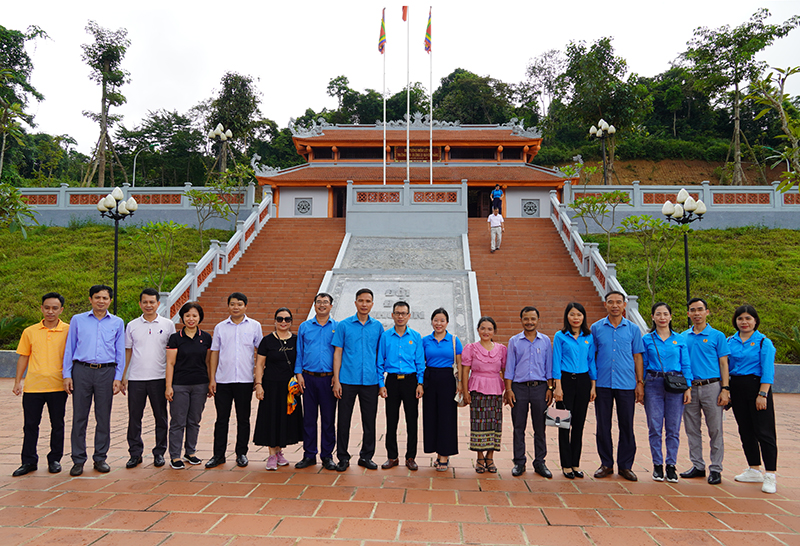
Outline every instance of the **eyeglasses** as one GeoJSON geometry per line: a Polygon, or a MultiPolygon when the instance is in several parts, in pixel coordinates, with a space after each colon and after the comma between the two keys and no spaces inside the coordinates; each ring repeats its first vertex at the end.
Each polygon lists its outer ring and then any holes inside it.
{"type": "Polygon", "coordinates": [[[279,323],[285,323],[283,322],[290,323],[293,321],[292,317],[287,317],[279,316],[275,318],[275,321],[279,323]]]}
{"type": "Polygon", "coordinates": [[[315,302],[315,305],[330,305],[330,301],[326,300],[319,300],[315,302]]]}
{"type": "Polygon", "coordinates": [[[409,315],[411,313],[405,312],[394,312],[393,314],[398,317],[404,317],[409,315]]]}

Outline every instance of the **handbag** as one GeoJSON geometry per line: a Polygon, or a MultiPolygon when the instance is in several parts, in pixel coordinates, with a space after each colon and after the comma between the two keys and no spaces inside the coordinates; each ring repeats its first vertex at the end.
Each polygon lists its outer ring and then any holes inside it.
{"type": "Polygon", "coordinates": [[[690,388],[687,381],[683,375],[669,375],[664,371],[663,366],[653,332],[651,332],[651,336],[653,339],[654,348],[655,347],[664,379],[664,387],[667,392],[674,393],[683,393],[690,388]]]}
{"type": "Polygon", "coordinates": [[[565,429],[571,429],[571,414],[570,410],[564,409],[558,409],[550,405],[545,412],[545,425],[565,429]]]}

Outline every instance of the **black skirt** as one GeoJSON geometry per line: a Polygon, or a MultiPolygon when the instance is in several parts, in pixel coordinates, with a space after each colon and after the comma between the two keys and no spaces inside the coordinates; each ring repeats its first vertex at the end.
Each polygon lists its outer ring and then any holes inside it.
{"type": "Polygon", "coordinates": [[[286,382],[270,381],[263,381],[264,399],[259,402],[253,441],[255,445],[274,447],[284,447],[298,443],[302,441],[303,427],[302,396],[295,395],[297,405],[292,414],[287,414],[288,379],[286,382]]]}

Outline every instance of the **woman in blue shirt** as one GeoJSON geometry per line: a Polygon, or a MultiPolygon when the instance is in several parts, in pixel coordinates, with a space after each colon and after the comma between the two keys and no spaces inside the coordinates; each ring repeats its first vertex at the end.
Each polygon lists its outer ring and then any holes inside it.
{"type": "Polygon", "coordinates": [[[584,474],[580,467],[580,461],[582,450],[582,438],[589,402],[594,401],[596,394],[595,387],[596,379],[595,348],[592,335],[588,326],[585,308],[579,303],[574,302],[568,304],[564,312],[563,329],[555,334],[553,341],[553,361],[552,374],[555,382],[554,399],[558,408],[571,410],[571,429],[559,429],[559,448],[562,471],[567,479],[583,478],[584,474]]]}
{"type": "Polygon", "coordinates": [[[456,392],[461,390],[458,372],[461,362],[462,344],[457,337],[447,332],[449,316],[445,309],[439,308],[432,312],[431,321],[433,332],[422,339],[426,362],[424,377],[423,416],[423,445],[425,453],[437,453],[436,470],[442,472],[448,470],[449,456],[458,454],[458,434],[457,429],[458,409],[455,399],[456,392]]]}
{"type": "Polygon", "coordinates": [[[491,192],[492,202],[492,209],[496,208],[502,214],[502,201],[503,193],[501,189],[499,184],[496,184],[495,189],[491,192]]]}
{"type": "Polygon", "coordinates": [[[684,338],[672,329],[671,307],[662,301],[653,305],[652,310],[653,325],[649,333],[645,334],[642,339],[644,347],[643,360],[645,375],[645,389],[644,400],[649,432],[649,440],[654,469],[652,478],[656,481],[664,481],[665,477],[662,449],[662,429],[665,433],[666,455],[666,480],[671,483],[678,483],[678,475],[675,467],[680,441],[680,429],[683,412],[683,406],[691,401],[691,388],[681,393],[667,391],[665,387],[665,375],[682,375],[690,386],[693,379],[687,345],[684,338]]]}
{"type": "Polygon", "coordinates": [[[771,387],[774,380],[774,362],[776,351],[772,341],[758,331],[760,320],[757,311],[750,305],[743,305],[735,310],[732,323],[737,332],[728,339],[729,349],[731,404],[738,427],[743,449],[749,466],[743,473],[735,477],[735,481],[763,483],[762,492],[776,493],[776,476],[777,449],[774,407],[771,387]],[[766,473],[762,475],[760,467],[763,458],[766,473]]]}

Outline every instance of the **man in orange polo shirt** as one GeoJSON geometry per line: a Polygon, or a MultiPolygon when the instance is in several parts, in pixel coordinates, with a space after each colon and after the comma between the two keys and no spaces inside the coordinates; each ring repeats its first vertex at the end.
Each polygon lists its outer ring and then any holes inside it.
{"type": "Polygon", "coordinates": [[[47,405],[51,426],[50,451],[47,456],[49,473],[57,473],[61,471],[60,459],[63,455],[65,406],[68,396],[63,387],[62,364],[69,324],[63,322],[59,318],[63,310],[64,298],[55,291],[43,295],[41,309],[43,316],[42,321],[27,328],[23,331],[16,353],[19,355],[13,392],[17,396],[24,392],[22,400],[24,419],[24,436],[21,456],[22,465],[11,474],[15,477],[24,475],[36,470],[38,466],[37,446],[39,431],[44,405],[47,405]],[[23,376],[27,369],[27,374],[23,384],[23,376]]]}

